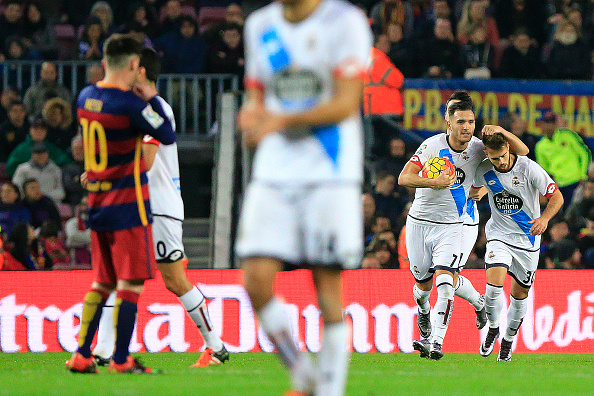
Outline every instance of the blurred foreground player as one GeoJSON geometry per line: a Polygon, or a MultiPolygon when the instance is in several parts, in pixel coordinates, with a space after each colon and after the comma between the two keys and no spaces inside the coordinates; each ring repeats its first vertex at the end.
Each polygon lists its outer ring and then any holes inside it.
{"type": "MultiPolygon", "coordinates": [[[[166,287],[178,297],[191,318],[199,329],[204,339],[206,348],[193,367],[202,367],[221,364],[229,359],[229,354],[211,323],[205,298],[196,286],[192,285],[186,277],[184,267],[184,249],[182,241],[182,225],[184,217],[184,206],[181,195],[177,144],[163,145],[150,135],[146,135],[143,143],[143,157],[148,169],[147,173],[153,222],[152,226],[154,247],[157,261],[157,266],[162,275],[166,287]]],[[[106,364],[114,349],[115,331],[113,324],[113,311],[110,307],[115,299],[115,293],[112,293],[103,310],[97,337],[97,344],[93,351],[97,364],[106,364]]],[[[147,84],[156,89],[156,83],[160,70],[160,61],[158,56],[152,49],[144,48],[140,60],[140,72],[139,80],[134,89],[147,84]]],[[[175,129],[174,113],[169,104],[159,96],[156,96],[169,119],[175,129]]]]}
{"type": "Polygon", "coordinates": [[[366,63],[371,47],[371,34],[364,14],[348,2],[340,0],[283,0],[271,4],[253,13],[246,22],[246,83],[248,102],[242,107],[238,122],[247,144],[256,148],[252,180],[247,189],[240,220],[236,250],[242,262],[245,286],[262,327],[290,371],[292,385],[288,395],[344,395],[349,361],[346,345],[348,330],[342,315],[341,270],[358,268],[363,250],[361,188],[363,168],[362,131],[359,113],[366,63]],[[287,313],[281,301],[273,295],[273,286],[277,272],[282,271],[284,263],[311,269],[324,324],[322,346],[315,370],[308,355],[298,350],[287,313]]]}
{"type": "Polygon", "coordinates": [[[156,268],[152,239],[150,206],[145,163],[142,158],[142,139],[145,134],[150,134],[164,144],[173,144],[176,138],[173,127],[162,107],[155,88],[147,85],[138,88],[135,96],[131,89],[137,81],[140,72],[139,63],[143,47],[130,36],[114,34],[104,43],[104,55],[105,79],[93,86],[86,87],[79,96],[77,103],[78,120],[83,134],[86,175],[88,179],[89,201],[89,214],[88,221],[91,232],[91,245],[94,280],[90,290],[85,297],[79,333],[78,348],[66,365],[72,372],[89,373],[98,372],[90,348],[98,326],[103,306],[112,291],[117,290],[114,310],[116,333],[116,348],[109,367],[109,372],[128,373],[152,373],[151,369],[144,367],[128,353],[129,346],[135,323],[138,299],[143,289],[144,281],[153,278],[156,268]]]}

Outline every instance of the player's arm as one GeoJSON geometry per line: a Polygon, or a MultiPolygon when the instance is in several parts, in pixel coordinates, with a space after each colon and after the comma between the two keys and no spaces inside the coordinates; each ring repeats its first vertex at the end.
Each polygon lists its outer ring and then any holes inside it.
{"type": "Polygon", "coordinates": [[[479,201],[489,192],[485,186],[477,187],[473,185],[470,189],[469,193],[469,197],[473,200],[478,202],[479,201]]]}
{"type": "Polygon", "coordinates": [[[540,235],[544,233],[548,226],[548,222],[554,217],[563,205],[564,201],[563,195],[557,187],[554,192],[550,195],[549,200],[545,209],[539,218],[530,221],[527,223],[532,224],[530,231],[532,235],[540,235]]]}
{"type": "Polygon", "coordinates": [[[446,172],[442,172],[436,179],[423,178],[418,175],[422,168],[422,166],[414,160],[416,156],[413,156],[403,169],[398,178],[398,184],[402,186],[414,188],[426,188],[443,189],[451,187],[455,181],[455,174],[448,176],[446,172]]]}
{"type": "Polygon", "coordinates": [[[135,86],[134,92],[141,98],[136,100],[130,105],[133,106],[130,118],[132,124],[139,129],[145,134],[151,135],[160,142],[167,145],[175,142],[176,136],[173,125],[160,103],[156,95],[156,89],[152,90],[146,86],[138,87],[135,86]]]}
{"type": "Polygon", "coordinates": [[[499,126],[493,125],[485,125],[482,130],[482,135],[491,135],[496,132],[499,132],[503,134],[507,140],[509,144],[511,152],[516,154],[525,156],[529,153],[529,149],[523,141],[518,137],[512,133],[499,126]]]}
{"type": "Polygon", "coordinates": [[[142,154],[148,171],[149,170],[151,169],[155,159],[157,153],[158,147],[158,145],[151,142],[146,142],[146,136],[145,138],[142,147],[142,154]]]}

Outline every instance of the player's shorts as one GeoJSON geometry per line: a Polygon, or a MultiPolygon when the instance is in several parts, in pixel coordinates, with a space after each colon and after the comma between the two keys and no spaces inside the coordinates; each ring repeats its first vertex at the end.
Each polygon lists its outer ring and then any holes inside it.
{"type": "Polygon", "coordinates": [[[91,231],[91,258],[95,281],[102,284],[113,285],[119,280],[137,280],[152,279],[156,271],[156,263],[152,236],[151,225],[114,231],[102,232],[91,231]]]}
{"type": "Polygon", "coordinates": [[[479,224],[464,224],[462,228],[461,253],[461,258],[460,262],[459,271],[463,269],[473,249],[477,239],[479,230],[479,224]]]}
{"type": "Polygon", "coordinates": [[[415,219],[408,215],[406,225],[406,245],[409,258],[411,272],[414,278],[419,282],[423,282],[429,279],[436,270],[447,270],[455,273],[459,269],[460,261],[462,223],[446,224],[434,223],[415,219]]]}
{"type": "Polygon", "coordinates": [[[538,266],[539,256],[539,250],[531,251],[510,246],[499,240],[492,240],[487,242],[486,249],[485,260],[487,269],[496,266],[502,266],[507,268],[507,272],[522,286],[526,288],[530,288],[534,280],[535,272],[538,266]]]}
{"type": "Polygon", "coordinates": [[[158,263],[171,263],[180,260],[184,257],[184,249],[182,241],[182,221],[170,217],[155,215],[154,214],[152,228],[156,259],[158,263]]]}
{"type": "Polygon", "coordinates": [[[357,184],[340,184],[293,186],[283,186],[255,183],[251,183],[246,192],[239,225],[236,247],[237,258],[243,259],[254,257],[271,257],[292,265],[319,266],[327,266],[346,269],[354,269],[359,267],[363,250],[363,225],[361,203],[361,187],[357,184]]]}

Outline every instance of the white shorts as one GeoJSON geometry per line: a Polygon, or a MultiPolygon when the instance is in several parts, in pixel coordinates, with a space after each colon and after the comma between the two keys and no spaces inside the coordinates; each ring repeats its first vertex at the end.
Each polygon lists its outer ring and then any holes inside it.
{"type": "Polygon", "coordinates": [[[408,215],[406,225],[406,245],[410,263],[410,269],[414,277],[419,283],[428,280],[436,270],[448,270],[454,272],[458,270],[460,262],[462,223],[448,224],[441,224],[428,222],[420,220],[416,220],[408,215]]]}
{"type": "Polygon", "coordinates": [[[492,267],[499,266],[506,267],[509,274],[522,286],[526,288],[530,288],[534,280],[535,272],[538,266],[539,256],[539,250],[531,251],[513,247],[498,240],[487,241],[485,259],[487,269],[492,267]]]}
{"type": "Polygon", "coordinates": [[[182,241],[182,221],[168,217],[158,215],[154,215],[152,228],[153,234],[153,240],[155,248],[155,255],[158,263],[171,263],[179,260],[184,257],[184,249],[182,241]]]}
{"type": "Polygon", "coordinates": [[[293,265],[315,265],[334,266],[345,269],[354,269],[359,267],[363,250],[363,227],[361,197],[361,187],[356,184],[345,184],[294,186],[276,186],[251,182],[246,192],[240,219],[236,247],[236,255],[241,259],[252,257],[272,257],[293,265]]]}
{"type": "Polygon", "coordinates": [[[461,253],[461,259],[459,268],[460,272],[464,267],[475,245],[478,236],[479,226],[478,224],[474,225],[464,224],[462,228],[461,253]]]}

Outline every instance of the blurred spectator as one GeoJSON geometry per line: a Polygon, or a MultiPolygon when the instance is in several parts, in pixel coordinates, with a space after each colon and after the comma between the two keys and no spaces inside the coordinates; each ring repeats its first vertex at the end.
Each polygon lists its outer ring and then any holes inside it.
{"type": "Polygon", "coordinates": [[[60,229],[53,221],[45,221],[40,228],[39,241],[42,245],[45,251],[50,258],[54,267],[57,265],[63,265],[70,264],[71,258],[63,240],[58,236],[60,229]]]}
{"type": "Polygon", "coordinates": [[[394,194],[394,190],[397,178],[393,175],[383,172],[379,172],[376,176],[376,183],[372,195],[375,201],[376,213],[381,213],[390,219],[390,224],[396,224],[403,209],[406,203],[406,201],[400,197],[394,194]]]}
{"type": "Polygon", "coordinates": [[[165,5],[165,16],[161,23],[160,36],[170,33],[174,33],[179,32],[182,22],[182,13],[181,2],[178,0],[168,0],[165,5]]]}
{"type": "MultiPolygon", "coordinates": [[[[189,16],[180,16],[180,28],[175,32],[170,32],[159,38],[156,42],[157,49],[163,53],[162,62],[162,73],[203,73],[206,54],[206,44],[197,34],[196,20],[189,16]]],[[[168,3],[176,0],[170,0],[168,3]]]]}
{"type": "Polygon", "coordinates": [[[509,37],[511,41],[511,45],[507,46],[503,52],[502,58],[498,75],[502,78],[535,79],[539,79],[544,77],[544,66],[542,65],[540,53],[537,47],[531,43],[531,39],[526,28],[518,28],[513,35],[509,37]]]}
{"type": "Polygon", "coordinates": [[[532,134],[527,131],[527,122],[521,118],[519,114],[512,112],[507,112],[499,121],[499,125],[506,130],[511,132],[518,137],[525,143],[529,150],[527,157],[535,161],[536,162],[535,147],[540,138],[536,135],[532,134]]]}
{"type": "Polygon", "coordinates": [[[0,96],[0,124],[8,119],[8,112],[10,108],[12,102],[18,100],[22,100],[18,91],[15,87],[9,85],[5,85],[0,96]]]}
{"type": "Polygon", "coordinates": [[[586,182],[589,180],[594,180],[594,162],[592,162],[588,165],[587,172],[587,179],[581,181],[579,186],[575,190],[573,195],[571,204],[575,203],[581,199],[582,197],[586,182]]]}
{"type": "Polygon", "coordinates": [[[405,77],[411,78],[416,76],[415,61],[412,51],[410,42],[403,37],[402,28],[400,25],[392,23],[388,27],[386,35],[389,42],[389,51],[386,53],[396,68],[401,71],[405,77]]]}
{"type": "Polygon", "coordinates": [[[555,33],[553,43],[548,58],[545,63],[550,78],[555,79],[592,80],[592,62],[590,50],[582,39],[578,35],[576,28],[573,24],[567,21],[563,21],[559,25],[555,33]]]}
{"type": "Polygon", "coordinates": [[[408,162],[408,158],[406,154],[406,146],[404,141],[398,137],[394,137],[389,142],[389,152],[387,156],[379,159],[375,165],[376,174],[385,173],[392,175],[397,179],[406,163],[408,162]]]}
{"type": "Polygon", "coordinates": [[[25,180],[36,179],[39,183],[42,193],[53,199],[56,204],[61,202],[65,196],[65,192],[62,183],[62,174],[61,170],[53,161],[49,159],[49,154],[46,146],[44,142],[36,142],[32,147],[31,159],[27,162],[20,164],[17,168],[12,179],[13,183],[23,190],[23,184],[25,180]]]}
{"type": "MultiPolygon", "coordinates": [[[[18,61],[27,60],[31,60],[32,58],[29,50],[25,47],[23,38],[18,36],[12,36],[6,39],[6,46],[7,50],[6,55],[6,60],[18,61]]],[[[29,70],[22,70],[27,73],[26,78],[30,78],[29,70]]],[[[13,81],[13,78],[9,77],[9,81],[13,81]]]]}
{"type": "Polygon", "coordinates": [[[591,207],[589,211],[586,216],[587,224],[586,228],[579,234],[578,239],[578,246],[580,250],[582,257],[582,264],[583,268],[590,269],[594,269],[594,207],[591,207]]]}
{"type": "Polygon", "coordinates": [[[204,32],[204,38],[210,43],[216,43],[221,41],[223,34],[224,30],[230,23],[239,25],[241,29],[243,29],[244,19],[243,12],[240,6],[235,3],[233,3],[227,6],[224,21],[216,24],[209,28],[204,32]]]}
{"type": "Polygon", "coordinates": [[[93,85],[100,81],[104,78],[105,75],[104,70],[101,64],[93,64],[87,68],[87,72],[86,81],[88,85],[93,85]]]}
{"type": "Polygon", "coordinates": [[[29,129],[29,124],[27,120],[25,108],[23,102],[19,100],[15,100],[10,105],[8,113],[8,120],[0,124],[0,162],[6,162],[10,153],[21,143],[26,139],[29,129]]]}
{"type": "Polygon", "coordinates": [[[31,214],[27,208],[24,205],[21,199],[21,195],[18,186],[11,182],[5,182],[0,189],[0,229],[8,235],[15,223],[22,222],[31,223],[31,214]]]}
{"type": "Polygon", "coordinates": [[[133,21],[126,25],[126,29],[125,32],[131,36],[145,47],[154,50],[154,46],[152,41],[148,36],[146,32],[147,29],[137,22],[133,21]]]}
{"type": "Polygon", "coordinates": [[[462,46],[460,52],[460,65],[463,71],[464,77],[468,79],[473,78],[481,78],[486,79],[490,78],[494,70],[494,49],[489,42],[486,41],[486,32],[484,26],[475,23],[468,32],[469,41],[462,46]]]}
{"type": "Polygon", "coordinates": [[[79,203],[87,191],[82,186],[80,182],[80,177],[84,171],[84,153],[82,136],[80,134],[72,139],[71,148],[71,154],[74,161],[62,167],[62,180],[66,195],[64,202],[73,206],[79,203]]]}
{"type": "Polygon", "coordinates": [[[564,204],[563,209],[566,210],[572,199],[573,193],[580,180],[586,179],[587,175],[587,168],[591,161],[591,154],[590,150],[578,134],[566,128],[560,128],[556,126],[557,116],[549,111],[544,114],[541,126],[544,137],[536,144],[535,149],[536,160],[551,176],[557,184],[564,197],[564,204]]]}
{"type": "Polygon", "coordinates": [[[64,11],[60,19],[59,23],[67,23],[72,25],[76,27],[82,26],[89,17],[91,8],[95,0],[65,0],[63,11],[64,11]]]}
{"type": "Polygon", "coordinates": [[[8,49],[6,46],[5,39],[9,37],[22,37],[24,32],[23,29],[23,22],[22,15],[23,9],[20,1],[9,1],[5,3],[6,8],[3,15],[0,15],[0,30],[1,34],[0,45],[0,55],[2,54],[6,55],[8,53],[8,49]]]}
{"type": "Polygon", "coordinates": [[[404,37],[409,38],[412,36],[414,27],[414,16],[412,6],[408,1],[398,0],[380,0],[372,8],[370,14],[372,21],[372,28],[377,33],[386,33],[388,25],[391,23],[395,23],[403,27],[403,31],[404,37]]]}
{"type": "Polygon", "coordinates": [[[113,33],[115,29],[113,21],[113,12],[111,7],[109,3],[105,1],[98,1],[91,7],[90,14],[91,17],[96,17],[100,20],[101,24],[102,31],[104,35],[108,36],[113,33]]]}
{"type": "Polygon", "coordinates": [[[580,182],[580,188],[575,190],[572,202],[569,204],[565,213],[565,218],[571,229],[574,234],[578,234],[581,230],[587,226],[587,222],[586,217],[594,207],[594,177],[580,182]]]}
{"type": "Polygon", "coordinates": [[[24,43],[29,51],[34,51],[38,54],[35,58],[48,59],[57,59],[58,55],[57,39],[55,33],[53,24],[48,22],[42,15],[36,3],[30,3],[25,7],[24,22],[24,43]]]}
{"type": "Polygon", "coordinates": [[[486,4],[484,0],[465,0],[462,16],[458,23],[457,34],[458,41],[462,44],[466,44],[469,40],[471,32],[476,25],[482,26],[485,29],[486,39],[497,52],[499,45],[499,33],[495,19],[486,15],[486,4]]]}
{"type": "Polygon", "coordinates": [[[459,76],[459,48],[454,39],[451,23],[449,19],[441,18],[436,20],[433,36],[421,44],[418,50],[420,58],[419,62],[420,68],[419,73],[422,77],[429,78],[449,78],[459,76]]]}
{"type": "Polygon", "coordinates": [[[19,271],[27,270],[27,268],[14,258],[10,253],[5,245],[6,242],[8,242],[8,238],[7,234],[0,229],[0,270],[5,271],[14,271],[21,270],[19,271]]]}
{"type": "Polygon", "coordinates": [[[31,225],[35,228],[39,228],[45,220],[50,220],[61,226],[61,217],[57,208],[52,199],[44,195],[41,190],[38,182],[34,179],[30,179],[23,182],[24,199],[24,203],[31,213],[31,225]]]}
{"type": "Polygon", "coordinates": [[[242,41],[242,27],[235,23],[228,23],[222,29],[222,41],[214,41],[209,49],[209,53],[207,61],[207,67],[206,71],[212,73],[227,73],[236,75],[242,79],[244,74],[244,49],[242,41]]]}
{"type": "Polygon", "coordinates": [[[365,253],[363,259],[362,258],[361,268],[364,269],[377,269],[381,268],[381,266],[379,260],[374,251],[370,250],[365,253]]]}
{"type": "Polygon", "coordinates": [[[79,42],[79,58],[86,60],[102,60],[102,44],[107,37],[105,33],[103,32],[101,22],[97,17],[91,17],[85,25],[82,36],[79,42]]]}
{"type": "Polygon", "coordinates": [[[90,245],[91,237],[91,232],[86,223],[88,216],[87,208],[88,201],[88,197],[85,195],[75,209],[75,217],[72,218],[66,221],[64,228],[66,236],[66,246],[70,249],[70,253],[73,260],[77,265],[85,265],[90,267],[91,261],[90,245]]]}
{"type": "Polygon", "coordinates": [[[376,210],[375,201],[372,194],[368,192],[364,192],[362,196],[363,220],[365,243],[365,247],[370,243],[373,236],[373,228],[375,220],[375,214],[376,210]]]}
{"type": "MultiPolygon", "coordinates": [[[[158,19],[156,14],[152,12],[149,12],[147,6],[141,2],[133,2],[129,7],[127,22],[127,24],[135,23],[142,27],[144,32],[150,37],[154,37],[157,32],[159,28],[158,19]]],[[[122,26],[121,30],[126,28],[122,26]]]]}
{"type": "Polygon", "coordinates": [[[10,252],[12,256],[29,270],[50,270],[52,267],[52,263],[51,259],[41,244],[36,237],[34,229],[31,225],[23,222],[15,224],[10,234],[9,241],[13,245],[10,252]]]}
{"type": "Polygon", "coordinates": [[[581,269],[581,254],[577,243],[573,240],[565,238],[551,244],[547,250],[547,254],[545,256],[545,268],[550,269],[581,269]]]}
{"type": "Polygon", "coordinates": [[[546,40],[546,5],[544,1],[540,0],[500,0],[496,2],[496,17],[497,26],[501,42],[512,39],[511,35],[515,35],[515,31],[520,28],[526,30],[528,35],[533,38],[542,46],[546,40]]]}
{"type": "Polygon", "coordinates": [[[42,113],[43,120],[47,126],[47,137],[49,141],[53,143],[61,149],[65,151],[70,148],[71,141],[75,134],[72,113],[72,109],[69,103],[62,99],[57,97],[48,100],[44,105],[42,113]]]}
{"type": "Polygon", "coordinates": [[[34,119],[29,128],[29,133],[23,142],[18,145],[10,154],[6,164],[6,173],[11,177],[13,176],[17,166],[30,160],[31,158],[31,150],[34,143],[39,142],[44,142],[49,154],[49,158],[59,166],[62,166],[70,162],[67,154],[47,139],[47,126],[40,116],[34,119]]]}
{"type": "Polygon", "coordinates": [[[57,73],[55,64],[51,62],[43,62],[40,73],[40,80],[35,84],[29,87],[26,92],[24,98],[24,103],[28,114],[33,117],[41,114],[45,101],[53,97],[59,97],[70,103],[71,101],[71,96],[70,91],[64,86],[57,83],[57,73]]]}
{"type": "Polygon", "coordinates": [[[456,26],[455,22],[455,18],[448,0],[433,0],[431,9],[429,14],[424,21],[422,21],[417,29],[417,36],[421,39],[426,39],[432,36],[434,31],[435,23],[436,19],[446,19],[450,20],[451,26],[454,27],[456,26]]]}

